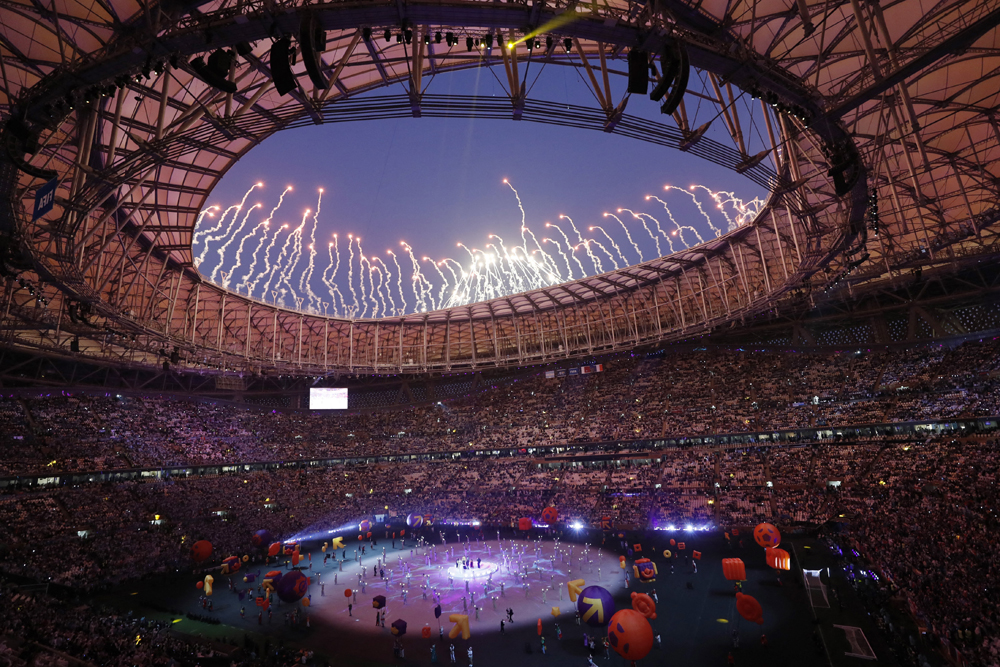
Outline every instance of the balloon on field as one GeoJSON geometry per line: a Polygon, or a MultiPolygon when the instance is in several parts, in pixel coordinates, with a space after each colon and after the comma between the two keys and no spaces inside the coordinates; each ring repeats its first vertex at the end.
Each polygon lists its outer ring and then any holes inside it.
{"type": "Polygon", "coordinates": [[[604,627],[615,611],[615,603],[611,593],[601,586],[593,585],[585,587],[580,593],[576,602],[578,611],[583,622],[592,627],[604,627]]]}
{"type": "Polygon", "coordinates": [[[741,593],[736,593],[737,603],[737,612],[746,620],[759,624],[763,624],[763,614],[762,607],[756,599],[749,595],[741,593]]]}
{"type": "Polygon", "coordinates": [[[740,558],[726,558],[722,560],[724,579],[731,581],[743,581],[747,579],[746,575],[745,564],[740,558]]]}
{"type": "Polygon", "coordinates": [[[293,603],[298,601],[304,597],[307,591],[309,583],[308,579],[301,571],[293,570],[283,575],[280,580],[276,583],[275,588],[279,598],[286,603],[293,603]]]}
{"type": "Polygon", "coordinates": [[[418,528],[422,526],[424,521],[423,516],[415,513],[410,513],[407,518],[407,525],[411,528],[418,528]]]}
{"type": "Polygon", "coordinates": [[[204,540],[199,540],[192,545],[191,550],[191,556],[194,561],[199,563],[205,561],[211,556],[213,549],[211,542],[204,540]]]}
{"type": "Polygon", "coordinates": [[[761,523],[756,526],[753,533],[754,539],[758,545],[766,548],[779,546],[781,539],[780,533],[774,525],[769,523],[761,523]]]}
{"type": "Polygon", "coordinates": [[[645,657],[651,649],[654,641],[652,628],[644,615],[632,609],[622,609],[611,617],[608,629],[608,639],[611,646],[620,656],[629,661],[637,661],[645,657]]]}

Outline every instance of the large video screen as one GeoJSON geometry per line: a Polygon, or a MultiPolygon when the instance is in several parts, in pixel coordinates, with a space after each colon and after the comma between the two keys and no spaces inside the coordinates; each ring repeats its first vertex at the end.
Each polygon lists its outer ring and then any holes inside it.
{"type": "Polygon", "coordinates": [[[309,408],[313,410],[346,410],[348,407],[348,388],[310,388],[310,397],[309,408]]]}

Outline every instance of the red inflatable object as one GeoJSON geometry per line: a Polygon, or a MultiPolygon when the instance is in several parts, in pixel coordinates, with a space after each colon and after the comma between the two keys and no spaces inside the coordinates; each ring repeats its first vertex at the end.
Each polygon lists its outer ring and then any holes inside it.
{"type": "Polygon", "coordinates": [[[740,558],[727,558],[722,560],[724,579],[731,581],[742,581],[747,579],[746,575],[745,564],[740,558]]]}
{"type": "Polygon", "coordinates": [[[758,545],[767,548],[771,548],[779,546],[781,539],[780,533],[774,525],[769,523],[761,523],[756,526],[753,533],[754,539],[758,545]]]}
{"type": "Polygon", "coordinates": [[[614,614],[609,621],[608,638],[611,647],[627,661],[636,661],[642,659],[650,652],[654,641],[652,628],[644,615],[631,609],[622,609],[614,614]]]}
{"type": "Polygon", "coordinates": [[[749,595],[738,593],[736,594],[737,602],[737,612],[746,620],[762,625],[763,623],[763,614],[762,607],[756,599],[749,595]]]}

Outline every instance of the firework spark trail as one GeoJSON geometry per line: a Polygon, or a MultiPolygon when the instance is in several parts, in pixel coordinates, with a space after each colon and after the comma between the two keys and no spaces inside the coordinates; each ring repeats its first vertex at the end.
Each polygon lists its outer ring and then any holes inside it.
{"type": "MultiPolygon", "coordinates": [[[[247,283],[248,295],[252,296],[258,283],[262,278],[270,273],[272,269],[269,260],[271,251],[276,243],[278,236],[284,228],[285,230],[290,226],[287,224],[282,224],[276,231],[265,251],[264,258],[264,269],[262,273],[257,275],[251,283],[247,283]]],[[[256,263],[256,254],[247,276],[243,276],[245,282],[249,276],[253,274],[253,270],[256,263]]],[[[266,295],[266,290],[262,292],[262,300],[266,295]]]]}
{"type": "Polygon", "coordinates": [[[521,215],[521,231],[522,245],[527,248],[527,244],[524,233],[527,229],[526,222],[526,215],[518,192],[509,181],[506,177],[503,181],[512,191],[515,195],[521,215]]]}
{"type": "Polygon", "coordinates": [[[630,213],[633,217],[641,222],[648,235],[649,235],[656,245],[657,253],[658,257],[662,255],[658,237],[652,231],[644,218],[630,209],[624,208],[620,208],[616,211],[619,213],[626,211],[630,213]]]}
{"type": "Polygon", "coordinates": [[[517,264],[518,260],[508,251],[504,244],[504,240],[498,235],[494,234],[490,234],[489,238],[497,238],[500,250],[509,267],[509,271],[511,282],[511,288],[513,292],[520,292],[524,291],[524,282],[520,274],[517,269],[517,264]]]}
{"type": "Polygon", "coordinates": [[[392,314],[397,315],[402,314],[397,309],[392,293],[391,281],[392,275],[388,265],[377,256],[373,256],[372,261],[373,267],[376,262],[381,264],[384,275],[384,281],[385,291],[391,308],[392,314]]]}
{"type": "Polygon", "coordinates": [[[412,286],[417,303],[415,307],[421,312],[426,312],[427,308],[427,296],[430,284],[423,276],[418,262],[409,243],[401,242],[410,259],[412,268],[412,286]]]}
{"type": "Polygon", "coordinates": [[[554,239],[548,237],[542,239],[543,243],[549,242],[555,245],[557,251],[560,256],[564,259],[567,266],[568,271],[570,271],[570,279],[572,279],[572,269],[571,271],[568,255],[563,251],[560,243],[554,239]]]}
{"type": "MultiPolygon", "coordinates": [[[[369,307],[368,300],[371,299],[374,303],[374,299],[371,295],[370,291],[366,293],[365,289],[364,280],[366,272],[364,264],[368,264],[368,273],[370,274],[370,264],[363,253],[359,239],[357,239],[359,252],[359,291],[361,295],[361,302],[363,306],[361,313],[362,318],[366,316],[369,307]]],[[[377,303],[372,309],[377,309],[377,303]]],[[[373,284],[369,286],[373,289],[373,284]]],[[[372,277],[369,275],[369,279],[372,277]]]]}
{"type": "Polygon", "coordinates": [[[328,263],[321,274],[321,281],[326,287],[331,296],[333,309],[333,314],[336,315],[337,311],[337,306],[336,297],[331,284],[328,279],[327,275],[334,264],[334,242],[328,242],[328,263]]]}
{"type": "Polygon", "coordinates": [[[334,241],[330,245],[330,265],[334,266],[329,278],[325,277],[326,271],[324,271],[324,282],[328,285],[333,305],[334,313],[338,313],[337,306],[337,301],[336,297],[339,295],[341,300],[341,304],[344,308],[346,313],[347,306],[345,297],[334,281],[340,265],[339,243],[337,234],[333,234],[334,241]]]}
{"type": "Polygon", "coordinates": [[[279,276],[278,282],[274,285],[274,289],[280,292],[282,290],[280,277],[282,274],[281,268],[287,252],[295,237],[295,231],[292,231],[285,240],[277,258],[265,283],[263,289],[263,294],[268,294],[271,283],[275,276],[279,276]]]}
{"type": "MultiPolygon", "coordinates": [[[[381,312],[384,314],[388,314],[387,306],[384,295],[382,291],[383,283],[383,276],[381,271],[375,263],[378,257],[373,257],[370,263],[370,272],[373,277],[376,273],[378,276],[378,280],[377,287],[374,287],[374,291],[378,296],[381,307],[381,312]]],[[[373,317],[377,317],[379,311],[376,311],[373,315],[373,317]]]]}
{"type": "MultiPolygon", "coordinates": [[[[567,250],[573,245],[565,233],[559,226],[554,223],[545,222],[546,227],[554,228],[563,237],[567,250]]],[[[568,273],[568,280],[574,280],[574,274],[567,256],[564,252],[562,257],[565,259],[568,273]]],[[[587,275],[587,273],[579,259],[573,253],[569,253],[573,255],[573,259],[580,269],[581,277],[587,275]]],[[[561,247],[556,243],[557,248],[561,247]]],[[[560,219],[565,216],[560,215],[560,219]]]]}
{"type": "Polygon", "coordinates": [[[746,203],[732,192],[728,191],[719,191],[712,196],[719,204],[721,208],[726,204],[732,204],[736,211],[736,216],[735,225],[742,226],[753,219],[759,212],[765,201],[755,197],[746,203]]]}
{"type": "MultiPolygon", "coordinates": [[[[209,278],[210,282],[215,282],[216,277],[224,262],[224,254],[227,249],[236,239],[240,234],[245,226],[249,217],[254,210],[263,206],[258,203],[248,209],[242,219],[239,225],[235,230],[227,241],[216,251],[219,258],[217,265],[213,269],[209,278]]],[[[234,220],[237,218],[234,215],[234,220]]]]}
{"type": "Polygon", "coordinates": [[[444,296],[447,290],[448,284],[447,279],[436,262],[428,257],[424,257],[423,260],[430,262],[441,278],[442,284],[438,297],[438,304],[444,304],[444,296]]]}
{"type": "MultiPolygon", "coordinates": [[[[239,204],[234,204],[223,211],[216,226],[206,232],[206,234],[211,234],[221,229],[228,214],[232,211],[236,211],[233,220],[235,221],[236,216],[241,208],[239,204]]],[[[206,236],[204,243],[205,246],[202,252],[194,261],[196,267],[202,263],[209,249],[209,242],[217,238],[213,236],[206,236]]],[[[224,237],[226,232],[222,232],[224,237]]],[[[233,224],[230,221],[230,226],[233,224]]]]}
{"type": "MultiPolygon", "coordinates": [[[[609,258],[614,265],[616,270],[619,268],[614,256],[610,253],[604,245],[597,241],[593,239],[587,239],[585,242],[589,244],[593,244],[600,248],[609,258]]],[[[603,268],[598,269],[603,272],[603,268]]]]}
{"type": "MultiPolygon", "coordinates": [[[[620,248],[614,239],[599,225],[589,226],[588,231],[599,230],[606,238],[615,250],[618,256],[627,267],[630,264],[623,254],[620,248]]],[[[615,265],[616,269],[620,267],[619,266],[613,257],[612,260],[615,265]]]]}
{"type": "MultiPolygon", "coordinates": [[[[604,217],[610,217],[616,220],[624,230],[630,243],[636,251],[639,257],[639,261],[642,262],[643,258],[641,251],[638,246],[632,238],[628,229],[625,225],[616,215],[609,213],[604,213],[604,217]]],[[[632,264],[626,260],[626,265],[632,264]]]]}
{"type": "MultiPolygon", "coordinates": [[[[676,232],[672,232],[672,235],[678,235],[680,240],[687,248],[691,245],[687,243],[683,236],[682,226],[677,221],[666,203],[662,200],[655,196],[651,195],[646,197],[647,199],[651,198],[661,203],[666,211],[670,220],[676,228],[676,232]]],[[[687,194],[692,194],[684,191],[687,194]]],[[[704,211],[702,211],[703,215],[704,211]]],[[[671,246],[673,248],[672,243],[671,246]]]]}
{"type": "Polygon", "coordinates": [[[604,272],[602,263],[599,258],[590,248],[591,239],[584,239],[581,243],[584,247],[598,274],[600,274],[604,272]]]}
{"type": "MultiPolygon", "coordinates": [[[[205,230],[196,231],[192,238],[192,248],[199,238],[205,235],[214,233],[221,229],[225,216],[232,210],[239,206],[235,204],[225,210],[221,215],[216,226],[205,230]]],[[[211,218],[214,218],[212,211],[217,211],[222,207],[218,206],[212,206],[201,211],[196,219],[196,228],[206,214],[211,218]]]]}
{"type": "MultiPolygon", "coordinates": [[[[573,231],[578,237],[578,244],[582,244],[585,240],[580,231],[576,226],[574,222],[570,216],[566,215],[560,214],[560,219],[564,219],[568,221],[573,231]]],[[[589,256],[590,254],[589,246],[587,250],[589,256]]],[[[586,271],[582,275],[587,276],[586,271]]],[[[581,269],[582,271],[582,264],[581,269]]]]}
{"type": "Polygon", "coordinates": [[[402,306],[401,307],[401,313],[405,313],[406,309],[406,302],[402,284],[402,271],[396,255],[391,249],[386,251],[392,256],[397,272],[397,287],[400,297],[402,306]]]}
{"type": "MultiPolygon", "coordinates": [[[[356,291],[355,290],[353,282],[353,262],[354,258],[353,245],[353,234],[348,234],[349,244],[348,248],[349,252],[348,267],[348,286],[353,300],[353,304],[351,307],[351,317],[360,310],[356,291]]],[[[344,310],[347,310],[346,305],[344,310]]]]}
{"type": "Polygon", "coordinates": [[[309,248],[310,252],[309,261],[306,270],[300,275],[299,284],[300,293],[304,289],[309,298],[309,307],[312,307],[313,301],[317,302],[316,310],[320,300],[311,287],[311,282],[315,267],[316,250],[315,249],[315,237],[321,206],[323,191],[320,187],[317,204],[317,208],[313,217],[313,224],[311,230],[309,248]]]}
{"type": "Polygon", "coordinates": [[[465,274],[460,264],[456,261],[450,258],[446,258],[438,263],[443,266],[452,274],[454,286],[451,296],[450,295],[446,305],[449,306],[454,305],[461,283],[459,277],[447,262],[451,262],[459,267],[459,274],[465,274]]]}
{"type": "MultiPolygon", "coordinates": [[[[578,245],[584,245],[586,252],[596,269],[600,265],[599,261],[590,249],[590,248],[586,241],[570,216],[561,214],[559,218],[568,220],[571,227],[578,237],[578,245]]],[[[581,266],[581,270],[584,276],[588,275],[587,272],[582,270],[582,263],[581,266]]],[[[598,268],[598,273],[603,273],[603,268],[598,268]]]]}
{"type": "MultiPolygon", "coordinates": [[[[292,186],[287,186],[280,195],[276,205],[270,212],[264,221],[265,227],[269,227],[274,215],[280,207],[287,192],[292,191],[292,186]]],[[[256,264],[256,254],[265,240],[263,237],[254,252],[253,260],[250,272],[242,279],[241,283],[245,285],[249,275],[253,274],[253,269],[256,264]]],[[[242,242],[240,248],[237,254],[237,266],[239,266],[240,258],[242,251],[242,242]]],[[[240,283],[236,284],[238,288],[240,283]]],[[[267,236],[265,231],[264,237],[267,236]]]]}
{"type": "Polygon", "coordinates": [[[301,257],[302,251],[302,244],[304,229],[309,215],[311,211],[307,209],[304,213],[302,220],[299,226],[294,229],[291,236],[294,240],[287,262],[287,267],[280,272],[278,279],[274,286],[278,290],[282,284],[286,284],[294,300],[298,297],[290,281],[291,276],[301,257]]]}
{"type": "MultiPolygon", "coordinates": [[[[250,233],[242,238],[236,253],[236,261],[234,267],[229,271],[228,276],[223,282],[223,286],[228,288],[228,286],[240,267],[242,260],[242,255],[246,241],[253,236],[261,229],[266,229],[269,223],[266,219],[252,229],[250,233]]],[[[266,239],[266,231],[258,244],[257,251],[266,239]]],[[[236,287],[237,291],[241,283],[237,283],[236,287]]]]}
{"type": "Polygon", "coordinates": [[[209,248],[210,243],[221,239],[228,235],[237,216],[239,211],[243,210],[246,200],[255,188],[262,187],[262,183],[257,182],[248,190],[244,195],[239,204],[228,207],[221,217],[220,215],[219,225],[215,228],[206,233],[211,234],[218,230],[222,225],[222,223],[229,211],[235,209],[237,213],[221,235],[213,236],[207,235],[204,240],[204,248],[202,252],[196,260],[196,266],[199,266],[204,260],[209,248]]]}
{"type": "MultiPolygon", "coordinates": [[[[636,216],[647,218],[655,223],[658,233],[666,239],[670,247],[671,254],[675,251],[675,248],[669,234],[664,231],[659,220],[650,214],[644,213],[635,213],[636,216]]],[[[659,254],[661,252],[659,244],[657,241],[657,250],[659,254]]],[[[622,210],[628,210],[627,208],[622,210]]]]}
{"type": "Polygon", "coordinates": [[[739,226],[728,214],[725,209],[721,199],[721,193],[717,193],[702,185],[698,184],[694,184],[690,186],[690,190],[702,189],[715,201],[717,209],[723,214],[727,222],[727,227],[729,231],[735,229],[739,226]]]}
{"type": "MultiPolygon", "coordinates": [[[[263,222],[270,224],[275,213],[280,207],[286,194],[293,188],[289,186],[284,189],[280,195],[276,205],[270,212],[263,222]]],[[[240,228],[236,231],[231,239],[218,251],[220,259],[219,266],[216,267],[216,271],[223,264],[223,254],[227,246],[232,242],[242,229],[243,225],[241,224],[240,228]]],[[[239,266],[241,261],[241,256],[243,245],[247,237],[244,237],[241,241],[237,252],[236,265],[232,271],[230,271],[230,280],[236,270],[239,266]]],[[[262,204],[255,204],[254,208],[262,207],[262,204]]],[[[249,195],[253,188],[246,194],[249,195]]],[[[262,186],[259,182],[256,186],[262,186]]],[[[206,240],[206,245],[207,247],[208,240],[206,240]]],[[[254,234],[251,231],[251,236],[254,234]]],[[[246,198],[245,194],[244,201],[246,198]]],[[[212,280],[214,280],[213,276],[212,280]]],[[[214,277],[214,270],[213,275],[214,277]]]]}
{"type": "MultiPolygon", "coordinates": [[[[523,228],[531,238],[543,259],[545,271],[556,275],[559,281],[560,271],[556,262],[552,256],[545,252],[532,230],[526,226],[523,228]]],[[[527,249],[527,245],[525,245],[525,250],[527,249]]]]}
{"type": "MultiPolygon", "coordinates": [[[[700,201],[693,192],[687,189],[669,185],[664,185],[664,190],[668,192],[672,190],[683,193],[689,197],[706,220],[709,227],[715,234],[717,238],[722,235],[722,230],[715,226],[711,218],[704,209],[700,201]]],[[[668,205],[663,201],[657,198],[666,209],[668,205]]],[[[693,190],[694,186],[690,188],[693,190]]]]}

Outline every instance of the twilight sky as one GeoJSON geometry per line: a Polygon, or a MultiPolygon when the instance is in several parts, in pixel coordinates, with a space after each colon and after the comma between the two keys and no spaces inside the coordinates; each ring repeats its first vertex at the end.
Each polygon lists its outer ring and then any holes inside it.
{"type": "MultiPolygon", "coordinates": [[[[204,217],[196,232],[195,257],[209,250],[199,270],[208,276],[218,264],[216,281],[235,264],[237,247],[275,206],[284,187],[292,184],[264,239],[261,230],[245,240],[233,285],[248,271],[258,247],[255,275],[263,270],[267,244],[282,222],[290,226],[276,237],[269,259],[276,264],[289,232],[302,222],[305,209],[315,210],[319,187],[325,190],[315,232],[311,214],[303,231],[303,249],[284,284],[286,305],[294,306],[294,294],[321,312],[321,298],[338,304],[338,314],[361,314],[362,297],[352,299],[346,284],[350,249],[356,253],[353,278],[357,283],[363,270],[356,247],[346,248],[347,235],[361,236],[364,255],[381,257],[394,284],[398,277],[386,249],[401,253],[401,239],[413,247],[414,257],[453,258],[469,269],[473,260],[457,243],[499,255],[497,244],[489,249],[489,233],[500,235],[508,251],[521,243],[521,211],[506,178],[517,189],[524,207],[526,223],[552,257],[543,271],[508,266],[506,271],[439,292],[440,278],[427,262],[422,270],[435,286],[423,295],[453,294],[471,300],[537,286],[531,279],[555,282],[598,271],[581,246],[574,256],[560,256],[545,236],[565,245],[562,237],[544,223],[559,223],[574,244],[579,240],[559,214],[570,215],[583,235],[604,244],[608,255],[590,245],[605,271],[612,269],[610,254],[620,264],[638,262],[637,246],[647,261],[658,253],[647,227],[660,238],[660,253],[669,253],[667,236],[679,248],[681,238],[693,245],[695,229],[706,239],[715,235],[688,195],[663,191],[665,183],[685,188],[696,182],[714,190],[729,190],[745,201],[766,195],[761,188],[738,174],[676,150],[600,132],[505,120],[407,118],[309,127],[277,133],[231,168],[208,201],[223,208],[239,202],[249,187],[259,181],[265,185],[249,195],[243,213],[256,202],[262,206],[248,215],[240,235],[224,234],[233,222],[237,228],[244,216],[231,214],[217,233],[205,234],[220,219],[204,217]],[[336,278],[344,298],[332,297],[320,275],[330,266],[327,246],[336,232],[342,261],[336,278]],[[315,234],[315,269],[304,282],[297,282],[308,265],[310,234],[315,234]],[[695,228],[678,232],[661,203],[644,199],[653,194],[667,201],[677,223],[695,228]],[[616,210],[623,207],[652,215],[665,233],[660,235],[652,218],[638,219],[616,210]],[[619,254],[604,236],[587,228],[600,224],[620,246],[619,254]],[[627,225],[634,247],[619,224],[602,214],[606,212],[617,214],[627,225]],[[231,239],[220,265],[217,251],[231,239]],[[494,281],[492,293],[483,281],[494,281]]],[[[571,67],[545,69],[531,94],[531,98],[596,107],[596,101],[571,67]]],[[[432,93],[503,95],[503,91],[490,72],[476,70],[438,75],[428,90],[432,93]]],[[[422,299],[411,287],[410,259],[397,255],[403,270],[403,296],[409,312],[444,305],[445,299],[422,299]]],[[[673,122],[659,114],[657,104],[641,96],[632,96],[626,113],[657,122],[673,122]]],[[[698,198],[723,233],[729,224],[707,192],[697,191],[698,198]]],[[[392,314],[393,308],[373,292],[366,316],[392,314]]],[[[730,145],[720,120],[714,123],[707,136],[730,145]]],[[[377,289],[384,275],[369,275],[367,290],[377,289]]],[[[277,290],[281,269],[275,272],[268,291],[277,290]]],[[[295,240],[288,242],[286,261],[294,256],[295,240]]],[[[398,86],[371,95],[399,94],[398,86]]],[[[266,275],[253,295],[261,298],[266,275]]],[[[388,296],[390,281],[382,286],[388,296]]]]}

